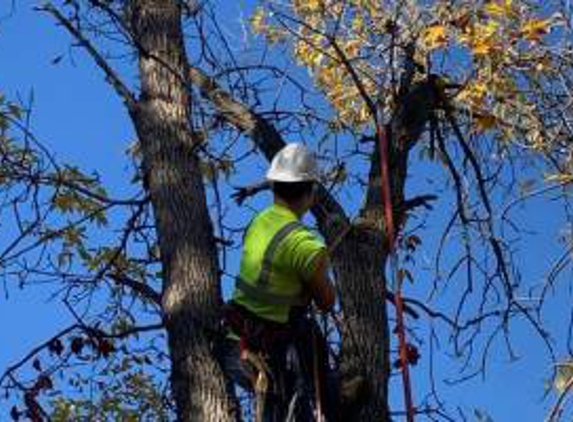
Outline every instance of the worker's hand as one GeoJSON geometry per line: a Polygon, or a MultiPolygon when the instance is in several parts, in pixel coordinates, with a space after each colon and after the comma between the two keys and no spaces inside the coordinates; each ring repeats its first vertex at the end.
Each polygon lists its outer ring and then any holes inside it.
{"type": "Polygon", "coordinates": [[[316,259],[318,260],[316,264],[314,273],[309,281],[309,288],[312,298],[320,310],[324,312],[330,311],[334,305],[336,297],[334,288],[329,280],[328,273],[328,256],[325,250],[316,259]]]}
{"type": "Polygon", "coordinates": [[[248,186],[234,188],[235,192],[230,195],[235,200],[238,205],[242,205],[243,202],[249,197],[255,195],[261,191],[266,190],[271,188],[271,182],[265,181],[260,183],[248,186]]]}

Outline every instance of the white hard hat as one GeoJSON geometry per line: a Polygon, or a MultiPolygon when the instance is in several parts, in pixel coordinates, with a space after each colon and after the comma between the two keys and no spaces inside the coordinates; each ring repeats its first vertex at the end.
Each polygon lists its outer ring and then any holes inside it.
{"type": "Polygon", "coordinates": [[[290,143],[281,149],[273,158],[269,169],[266,175],[267,180],[281,182],[295,182],[318,181],[319,177],[317,162],[314,155],[303,144],[297,143],[290,143]]]}

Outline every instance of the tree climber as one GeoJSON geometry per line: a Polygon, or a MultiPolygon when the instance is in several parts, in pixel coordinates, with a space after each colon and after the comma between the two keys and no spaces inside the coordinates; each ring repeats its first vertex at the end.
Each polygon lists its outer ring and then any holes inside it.
{"type": "MultiPolygon", "coordinates": [[[[322,411],[328,421],[335,420],[337,391],[330,379],[333,373],[329,368],[326,341],[308,311],[312,301],[322,311],[330,311],[335,301],[335,291],[328,278],[328,259],[326,246],[299,221],[315,202],[314,192],[319,179],[317,164],[313,154],[302,144],[293,143],[287,145],[275,155],[266,176],[267,181],[271,183],[275,201],[251,221],[245,233],[240,268],[232,298],[226,309],[225,322],[228,332],[223,363],[229,378],[246,389],[258,392],[258,420],[283,422],[289,413],[289,402],[295,390],[306,394],[322,411]],[[298,373],[308,378],[300,390],[300,380],[291,380],[293,371],[288,370],[294,365],[300,365],[298,373]]],[[[300,400],[296,406],[297,420],[314,420],[307,400],[300,400]]]]}

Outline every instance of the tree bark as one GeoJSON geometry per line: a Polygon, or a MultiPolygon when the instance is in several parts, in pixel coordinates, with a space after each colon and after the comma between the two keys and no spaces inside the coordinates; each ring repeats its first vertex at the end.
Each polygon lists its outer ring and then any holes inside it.
{"type": "Polygon", "coordinates": [[[389,361],[389,341],[387,315],[385,299],[386,288],[383,273],[385,262],[385,253],[380,242],[381,236],[361,230],[352,230],[332,255],[332,261],[339,293],[342,313],[341,324],[341,376],[343,380],[348,379],[355,375],[363,375],[370,385],[368,397],[363,400],[360,407],[354,410],[353,419],[363,421],[388,421],[388,381],[390,372],[389,361]]]}
{"type": "Polygon", "coordinates": [[[132,29],[139,44],[139,64],[141,87],[141,95],[132,116],[142,148],[144,177],[154,209],[164,280],[162,298],[162,310],[168,334],[168,344],[172,362],[171,380],[178,421],[231,421],[231,405],[226,393],[224,377],[215,356],[213,348],[217,323],[217,315],[221,300],[217,252],[213,235],[213,229],[207,207],[205,190],[196,152],[199,140],[194,137],[190,125],[191,105],[187,86],[182,78],[187,62],[182,32],[180,2],[173,0],[132,0],[129,5],[132,29]]]}

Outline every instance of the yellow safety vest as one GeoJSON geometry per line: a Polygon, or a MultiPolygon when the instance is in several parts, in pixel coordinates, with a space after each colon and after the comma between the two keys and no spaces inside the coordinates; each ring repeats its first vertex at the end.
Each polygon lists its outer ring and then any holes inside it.
{"type": "Polygon", "coordinates": [[[236,282],[233,300],[262,318],[282,323],[287,322],[291,306],[307,305],[308,298],[304,284],[309,280],[316,268],[316,258],[325,248],[324,243],[302,224],[291,210],[278,204],[274,204],[256,216],[250,224],[244,238],[240,272],[236,282]]]}

